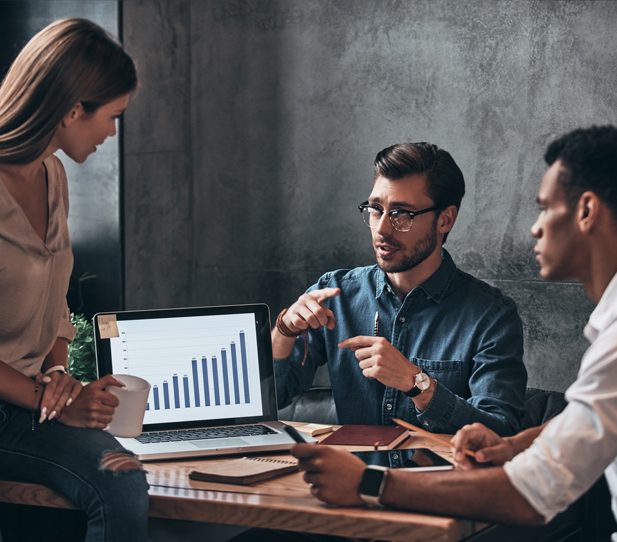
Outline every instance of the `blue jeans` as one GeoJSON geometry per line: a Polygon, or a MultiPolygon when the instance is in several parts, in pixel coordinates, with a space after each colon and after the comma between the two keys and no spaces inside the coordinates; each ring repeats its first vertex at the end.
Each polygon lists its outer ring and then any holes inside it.
{"type": "Polygon", "coordinates": [[[146,542],[149,503],[145,473],[140,469],[114,471],[100,466],[101,461],[107,452],[125,452],[124,448],[109,434],[101,430],[72,428],[56,421],[37,423],[32,431],[32,412],[0,400],[0,478],[44,484],[63,495],[88,516],[86,542],[146,542]]]}

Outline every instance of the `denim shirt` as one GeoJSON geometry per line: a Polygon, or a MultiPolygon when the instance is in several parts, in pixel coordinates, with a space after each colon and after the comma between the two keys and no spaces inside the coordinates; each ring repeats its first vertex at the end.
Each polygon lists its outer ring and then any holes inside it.
{"type": "Polygon", "coordinates": [[[342,294],[325,302],[335,315],[336,325],[332,331],[324,327],[308,332],[309,350],[305,365],[300,365],[304,354],[304,337],[299,337],[289,358],[274,361],[279,408],[290,403],[294,397],[311,386],[316,369],[327,362],[339,424],[392,424],[392,418],[397,417],[436,432],[453,433],[465,424],[481,422],[501,435],[510,435],[519,431],[523,412],[527,373],[522,361],[523,349],[522,325],[515,303],[498,290],[458,269],[444,249],[442,264],[432,276],[409,293],[402,302],[391,288],[384,272],[375,265],[326,273],[308,291],[329,287],[339,287],[342,294]],[[373,335],[376,310],[380,317],[380,335],[387,338],[410,362],[424,370],[437,381],[433,398],[424,411],[418,410],[412,400],[400,391],[363,376],[353,351],[337,347],[342,340],[359,335],[373,335]]]}

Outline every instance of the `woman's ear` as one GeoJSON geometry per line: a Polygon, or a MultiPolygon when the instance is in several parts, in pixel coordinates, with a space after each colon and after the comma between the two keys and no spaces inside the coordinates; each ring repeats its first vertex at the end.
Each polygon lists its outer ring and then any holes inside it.
{"type": "Polygon", "coordinates": [[[83,116],[85,113],[83,106],[80,101],[76,104],[75,104],[62,120],[62,124],[65,126],[68,126],[83,116]]]}

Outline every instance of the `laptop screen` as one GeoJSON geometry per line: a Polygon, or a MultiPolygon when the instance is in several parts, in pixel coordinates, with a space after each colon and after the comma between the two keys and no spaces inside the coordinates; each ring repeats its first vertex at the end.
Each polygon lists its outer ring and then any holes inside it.
{"type": "Polygon", "coordinates": [[[108,313],[100,313],[94,316],[97,363],[100,376],[111,373],[136,375],[147,380],[151,385],[144,421],[144,430],[150,430],[244,423],[276,420],[276,411],[269,315],[268,306],[260,304],[108,313]]]}

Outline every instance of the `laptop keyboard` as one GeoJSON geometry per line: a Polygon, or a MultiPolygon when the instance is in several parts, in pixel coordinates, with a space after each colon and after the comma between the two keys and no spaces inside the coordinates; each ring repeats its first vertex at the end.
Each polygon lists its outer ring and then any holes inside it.
{"type": "Polygon", "coordinates": [[[135,438],[140,442],[146,444],[150,443],[169,442],[174,442],[186,440],[192,440],[211,439],[233,437],[256,436],[277,433],[266,425],[259,425],[239,426],[233,426],[206,428],[200,428],[181,430],[177,430],[153,432],[145,433],[135,438]]]}

